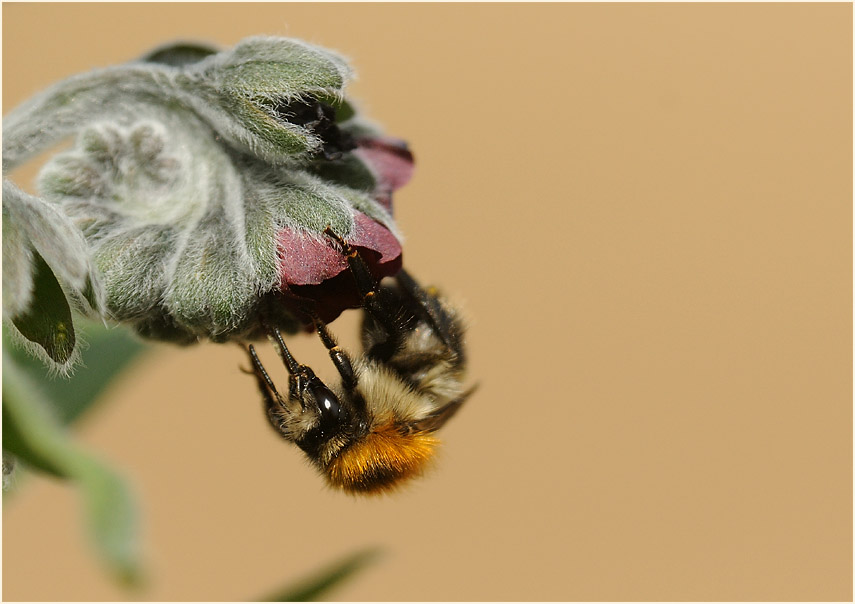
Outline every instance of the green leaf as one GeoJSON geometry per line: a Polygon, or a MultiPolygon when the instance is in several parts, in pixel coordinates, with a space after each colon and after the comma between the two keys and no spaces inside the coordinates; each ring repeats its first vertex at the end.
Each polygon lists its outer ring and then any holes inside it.
{"type": "Polygon", "coordinates": [[[3,448],[24,463],[54,476],[72,481],[81,489],[87,525],[97,551],[116,579],[125,584],[135,584],[140,578],[137,515],[132,499],[121,479],[110,469],[71,440],[52,413],[37,385],[31,381],[8,355],[3,355],[3,448]]]}
{"type": "Polygon", "coordinates": [[[349,120],[356,115],[356,111],[354,107],[344,99],[332,103],[336,110],[335,121],[339,123],[349,120]]]}
{"type": "Polygon", "coordinates": [[[42,391],[47,395],[46,400],[53,408],[54,416],[63,424],[70,424],[99,402],[99,397],[117,375],[129,366],[147,347],[125,328],[109,328],[94,322],[78,321],[78,327],[85,336],[85,344],[82,348],[81,367],[70,377],[56,377],[41,363],[19,348],[15,347],[4,337],[5,350],[31,379],[39,383],[42,391]]]}
{"type": "Polygon", "coordinates": [[[217,49],[204,45],[189,42],[187,43],[177,43],[159,48],[145,55],[141,60],[148,62],[160,63],[178,67],[190,64],[195,63],[217,52],[217,49]]]}
{"type": "Polygon", "coordinates": [[[19,314],[27,309],[32,295],[33,283],[33,276],[32,265],[33,259],[32,248],[26,235],[21,228],[17,228],[5,203],[2,208],[2,304],[4,317],[19,314]]]}
{"type": "Polygon", "coordinates": [[[350,555],[311,577],[307,578],[295,585],[290,585],[279,590],[273,595],[258,601],[278,602],[315,601],[321,598],[327,591],[336,586],[366,566],[376,561],[382,552],[377,548],[370,548],[350,555]]]}
{"type": "MultiPolygon", "coordinates": [[[[13,233],[17,242],[11,249],[31,248],[41,256],[57,280],[63,284],[70,296],[77,300],[88,300],[92,311],[101,312],[103,305],[103,293],[99,278],[91,263],[89,248],[82,233],[69,216],[58,206],[41,198],[30,195],[21,190],[10,181],[3,180],[3,193],[4,237],[13,233]]],[[[33,279],[38,268],[33,257],[33,263],[27,263],[33,279]]],[[[4,274],[8,267],[4,261],[4,274]]],[[[4,309],[10,308],[4,302],[4,309]]],[[[4,138],[6,124],[4,119],[4,138]]],[[[9,280],[15,279],[13,274],[9,280]]]]}
{"type": "Polygon", "coordinates": [[[65,295],[53,272],[38,252],[33,251],[35,273],[33,295],[29,308],[24,312],[12,318],[13,323],[25,338],[41,346],[52,360],[61,365],[69,361],[74,350],[75,338],[71,311],[65,295]]]}
{"type": "Polygon", "coordinates": [[[348,154],[336,161],[322,160],[317,160],[306,166],[308,170],[328,183],[347,186],[358,191],[370,192],[374,190],[377,184],[374,176],[362,160],[352,154],[348,154]]]}
{"type": "Polygon", "coordinates": [[[335,122],[339,123],[347,121],[356,115],[356,109],[345,99],[337,95],[327,94],[323,92],[315,95],[316,100],[331,106],[335,109],[335,122]]]}
{"type": "Polygon", "coordinates": [[[128,585],[135,585],[140,579],[137,526],[137,512],[133,499],[120,477],[91,459],[87,459],[85,464],[81,462],[75,476],[85,498],[86,520],[90,534],[102,556],[119,582],[128,585]]]}
{"type": "Polygon", "coordinates": [[[4,453],[11,453],[17,459],[24,460],[29,466],[56,477],[62,478],[66,477],[66,472],[61,463],[57,464],[53,456],[45,451],[26,434],[26,427],[23,432],[12,409],[16,402],[13,395],[8,392],[12,378],[7,374],[3,381],[3,400],[2,413],[3,427],[2,432],[4,453]]]}

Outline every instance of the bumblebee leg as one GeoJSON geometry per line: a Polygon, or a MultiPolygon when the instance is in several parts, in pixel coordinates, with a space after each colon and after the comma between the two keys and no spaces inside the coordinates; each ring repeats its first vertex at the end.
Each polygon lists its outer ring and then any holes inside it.
{"type": "Polygon", "coordinates": [[[248,371],[244,370],[248,373],[253,373],[256,377],[259,389],[262,394],[265,406],[265,413],[274,429],[281,432],[280,423],[276,418],[276,411],[281,410],[291,412],[278,392],[272,380],[258,357],[253,345],[250,345],[246,348],[250,358],[252,369],[248,371]]]}
{"type": "Polygon", "coordinates": [[[370,271],[367,264],[352,245],[338,235],[329,227],[329,226],[325,229],[324,233],[334,240],[342,248],[342,252],[347,258],[349,268],[351,273],[355,278],[357,287],[363,299],[373,297],[376,293],[378,288],[377,283],[370,271]]]}
{"type": "Polygon", "coordinates": [[[313,310],[309,309],[302,309],[312,320],[320,338],[329,353],[330,357],[342,379],[342,385],[346,390],[351,391],[356,387],[357,381],[349,356],[337,343],[334,337],[325,324],[317,315],[313,310]]]}
{"type": "Polygon", "coordinates": [[[283,339],[279,329],[268,329],[271,339],[273,339],[276,345],[275,347],[279,356],[289,373],[289,394],[291,399],[299,401],[302,409],[305,410],[305,403],[302,396],[303,387],[306,383],[305,377],[307,373],[312,373],[310,368],[300,364],[293,357],[283,339]]]}
{"type": "Polygon", "coordinates": [[[273,382],[259,358],[253,345],[248,345],[247,350],[252,366],[252,370],[245,372],[252,373],[256,376],[261,391],[264,397],[268,407],[275,404],[285,407],[284,401],[279,394],[273,382]]]}
{"type": "Polygon", "coordinates": [[[290,375],[298,374],[300,365],[296,361],[291,354],[284,341],[278,328],[267,328],[270,339],[272,339],[276,345],[275,347],[278,355],[283,362],[290,375]]]}
{"type": "Polygon", "coordinates": [[[414,308],[423,320],[431,326],[436,334],[449,349],[453,351],[456,355],[458,365],[462,365],[464,361],[464,353],[460,334],[461,330],[459,320],[447,311],[440,301],[434,288],[424,289],[406,270],[401,269],[395,278],[400,288],[409,298],[415,302],[414,308]]]}
{"type": "Polygon", "coordinates": [[[327,227],[324,232],[338,243],[347,259],[349,269],[355,280],[357,288],[363,301],[363,307],[383,328],[389,338],[389,346],[393,348],[397,347],[403,338],[402,328],[396,320],[397,310],[390,302],[389,298],[383,295],[367,264],[356,249],[345,240],[327,227]]]}

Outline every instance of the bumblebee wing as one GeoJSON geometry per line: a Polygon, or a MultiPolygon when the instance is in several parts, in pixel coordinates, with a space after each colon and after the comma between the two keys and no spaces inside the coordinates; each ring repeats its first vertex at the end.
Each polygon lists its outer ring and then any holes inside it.
{"type": "Polygon", "coordinates": [[[432,432],[438,430],[449,420],[453,417],[471,395],[478,388],[477,384],[470,388],[460,396],[441,407],[426,417],[411,424],[410,427],[413,431],[424,432],[432,432]]]}

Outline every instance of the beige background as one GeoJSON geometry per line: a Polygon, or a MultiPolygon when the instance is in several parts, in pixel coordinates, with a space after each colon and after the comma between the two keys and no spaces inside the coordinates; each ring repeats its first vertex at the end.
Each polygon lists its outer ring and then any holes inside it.
{"type": "MultiPolygon", "coordinates": [[[[350,91],[390,133],[409,139],[418,159],[416,177],[397,197],[397,216],[406,234],[405,263],[413,273],[453,294],[470,315],[471,376],[482,388],[443,433],[445,443],[437,472],[402,494],[379,500],[356,500],[326,490],[296,449],[279,440],[266,425],[252,380],[238,371],[243,356],[235,346],[160,347],[108,393],[112,402],[82,424],[79,438],[130,477],[143,506],[150,589],[135,596],[146,600],[251,599],[363,546],[381,545],[387,556],[332,595],[349,600],[599,600],[851,600],[852,596],[852,97],[852,6],[847,4],[483,5],[3,5],[3,112],[55,80],[97,66],[123,62],[176,37],[229,44],[256,33],[291,35],[338,49],[350,57],[361,75],[350,91]]],[[[35,478],[3,509],[3,597],[15,600],[128,598],[108,582],[88,549],[73,489],[35,478]]],[[[293,338],[294,351],[329,376],[331,368],[316,338],[293,338]]],[[[355,347],[355,318],[333,324],[343,340],[355,347]]]]}

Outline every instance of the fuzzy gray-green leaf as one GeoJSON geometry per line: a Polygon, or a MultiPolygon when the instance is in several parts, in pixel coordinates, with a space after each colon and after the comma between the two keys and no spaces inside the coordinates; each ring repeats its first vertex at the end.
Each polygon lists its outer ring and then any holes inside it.
{"type": "Polygon", "coordinates": [[[95,257],[105,283],[107,306],[116,318],[143,316],[158,306],[168,283],[164,268],[175,251],[177,237],[171,228],[151,226],[125,230],[118,235],[101,239],[95,249],[95,257]]]}
{"type": "Polygon", "coordinates": [[[22,228],[17,228],[4,204],[3,208],[2,239],[2,284],[3,312],[4,316],[11,316],[19,314],[27,309],[32,296],[33,286],[33,255],[32,248],[22,228]]]}
{"type": "Polygon", "coordinates": [[[268,162],[276,164],[292,164],[303,160],[320,149],[322,141],[310,130],[278,119],[271,110],[280,101],[309,97],[340,98],[343,88],[352,75],[347,63],[335,53],[297,40],[262,36],[245,39],[232,49],[189,66],[187,79],[180,79],[179,83],[187,93],[192,94],[190,101],[197,110],[217,122],[220,134],[231,143],[268,162]]]}
{"type": "Polygon", "coordinates": [[[100,312],[103,300],[103,292],[99,278],[91,263],[89,247],[80,230],[59,206],[25,193],[8,180],[3,181],[3,195],[4,223],[8,221],[8,227],[15,230],[16,247],[21,247],[23,240],[38,253],[51,268],[57,279],[64,284],[81,300],[93,299],[93,310],[100,312]]]}
{"type": "Polygon", "coordinates": [[[34,253],[34,283],[32,297],[29,307],[25,312],[12,317],[13,324],[25,338],[39,345],[52,360],[60,365],[66,364],[72,357],[76,340],[71,311],[63,291],[50,268],[38,253],[34,253]]]}
{"type": "Polygon", "coordinates": [[[347,62],[331,51],[290,39],[259,36],[247,39],[236,45],[230,54],[226,55],[219,68],[223,88],[227,93],[248,95],[253,94],[272,94],[290,97],[300,96],[308,92],[334,94],[344,86],[351,74],[347,62]]]}
{"type": "Polygon", "coordinates": [[[239,329],[253,307],[256,288],[253,274],[246,268],[251,265],[244,246],[237,244],[239,234],[233,230],[228,222],[220,220],[220,215],[212,211],[189,236],[194,244],[186,246],[179,257],[169,286],[164,295],[164,303],[178,322],[192,331],[214,335],[239,329]]]}

